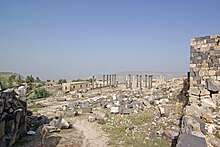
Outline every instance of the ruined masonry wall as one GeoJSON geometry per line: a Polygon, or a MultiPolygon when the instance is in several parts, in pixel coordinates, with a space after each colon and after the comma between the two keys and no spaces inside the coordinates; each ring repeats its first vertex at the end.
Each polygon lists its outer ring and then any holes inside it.
{"type": "Polygon", "coordinates": [[[0,146],[3,147],[10,146],[14,144],[19,138],[20,137],[26,134],[27,122],[27,105],[26,100],[17,99],[14,90],[7,90],[3,92],[1,90],[0,93],[0,146]]]}
{"type": "Polygon", "coordinates": [[[190,88],[188,92],[189,98],[187,104],[184,109],[184,114],[182,118],[181,125],[181,129],[180,134],[178,140],[177,147],[189,146],[210,147],[219,146],[220,138],[216,134],[220,133],[218,131],[220,128],[220,121],[219,117],[220,113],[218,110],[220,105],[220,52],[220,35],[212,35],[210,36],[196,38],[191,40],[190,53],[190,88]]]}
{"type": "Polygon", "coordinates": [[[190,83],[192,87],[197,86],[205,86],[206,82],[205,84],[206,79],[213,78],[211,79],[220,81],[220,35],[212,35],[210,36],[202,37],[193,39],[191,40],[190,55],[190,74],[191,80],[190,78],[191,83],[190,83]]]}

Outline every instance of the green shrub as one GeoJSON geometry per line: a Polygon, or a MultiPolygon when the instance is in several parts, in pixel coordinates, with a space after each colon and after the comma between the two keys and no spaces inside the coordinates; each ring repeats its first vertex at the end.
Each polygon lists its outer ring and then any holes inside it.
{"type": "Polygon", "coordinates": [[[30,99],[34,99],[45,98],[50,96],[49,92],[44,88],[36,88],[38,89],[34,89],[34,91],[29,97],[30,99]]]}

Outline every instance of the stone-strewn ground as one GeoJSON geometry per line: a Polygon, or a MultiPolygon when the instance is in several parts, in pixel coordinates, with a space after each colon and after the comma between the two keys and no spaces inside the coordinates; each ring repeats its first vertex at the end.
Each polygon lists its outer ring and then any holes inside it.
{"type": "Polygon", "coordinates": [[[141,91],[138,89],[130,90],[125,88],[125,85],[121,85],[117,88],[108,88],[93,90],[83,93],[79,93],[47,98],[47,99],[29,102],[29,110],[33,111],[33,115],[28,117],[29,125],[28,129],[37,133],[21,139],[15,146],[52,146],[105,146],[170,146],[175,143],[179,134],[181,118],[182,118],[183,102],[179,102],[179,98],[183,96],[183,78],[168,81],[158,87],[151,89],[144,89],[141,91]],[[44,126],[39,125],[44,124],[44,126]]]}

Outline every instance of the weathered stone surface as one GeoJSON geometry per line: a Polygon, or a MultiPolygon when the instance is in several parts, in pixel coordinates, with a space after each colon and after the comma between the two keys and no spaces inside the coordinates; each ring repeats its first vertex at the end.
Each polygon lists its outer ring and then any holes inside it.
{"type": "Polygon", "coordinates": [[[110,113],[111,112],[113,114],[118,114],[120,110],[119,107],[111,107],[110,113]]]}
{"type": "Polygon", "coordinates": [[[92,122],[91,123],[96,121],[97,120],[96,117],[90,115],[88,118],[88,122],[92,122]]]}
{"type": "Polygon", "coordinates": [[[68,129],[70,125],[69,124],[66,120],[61,117],[58,119],[54,119],[50,122],[50,126],[55,127],[61,129],[68,129]]]}
{"type": "Polygon", "coordinates": [[[43,130],[47,130],[47,132],[53,133],[54,132],[58,132],[62,131],[58,128],[53,126],[48,125],[44,125],[42,129],[43,130]]]}
{"type": "Polygon", "coordinates": [[[191,87],[189,91],[190,94],[198,96],[200,95],[200,89],[197,87],[191,87]]]}
{"type": "Polygon", "coordinates": [[[159,106],[160,115],[161,117],[165,116],[165,110],[163,106],[159,106]]]}
{"type": "Polygon", "coordinates": [[[132,110],[128,108],[122,107],[120,109],[120,114],[131,114],[132,112],[132,110]]]}
{"type": "Polygon", "coordinates": [[[5,136],[4,136],[0,138],[0,143],[1,147],[6,147],[7,146],[5,138],[5,136]]]}
{"type": "Polygon", "coordinates": [[[153,131],[149,133],[149,138],[156,138],[157,136],[157,132],[155,131],[153,131]]]}
{"type": "Polygon", "coordinates": [[[210,107],[215,109],[217,106],[216,107],[216,102],[210,98],[205,98],[207,99],[202,99],[201,101],[203,106],[208,107],[210,107]]]}
{"type": "Polygon", "coordinates": [[[220,85],[219,85],[212,79],[207,79],[206,82],[206,88],[210,91],[214,92],[218,92],[220,89],[220,85]]]}
{"type": "Polygon", "coordinates": [[[82,107],[82,113],[92,113],[92,107],[88,107],[90,106],[86,107],[82,107]]]}
{"type": "Polygon", "coordinates": [[[77,110],[72,110],[71,112],[72,116],[78,116],[79,115],[77,110]]]}
{"type": "Polygon", "coordinates": [[[179,134],[179,130],[171,129],[166,129],[164,132],[165,136],[170,139],[173,140],[173,139],[177,139],[179,134]]]}
{"type": "Polygon", "coordinates": [[[177,146],[178,147],[207,147],[207,146],[206,142],[204,138],[198,137],[194,135],[186,133],[187,134],[181,134],[179,138],[179,140],[177,146]]]}
{"type": "Polygon", "coordinates": [[[1,121],[3,122],[0,122],[0,138],[2,138],[5,134],[5,121],[1,121]]]}
{"type": "Polygon", "coordinates": [[[21,86],[20,87],[19,86],[17,90],[18,94],[22,97],[25,97],[26,93],[26,87],[25,86],[21,86]]]}

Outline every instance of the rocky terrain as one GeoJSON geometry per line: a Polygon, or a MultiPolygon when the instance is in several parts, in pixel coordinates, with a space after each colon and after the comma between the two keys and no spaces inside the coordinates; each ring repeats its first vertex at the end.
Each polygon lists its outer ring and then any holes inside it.
{"type": "Polygon", "coordinates": [[[43,145],[48,146],[101,146],[99,147],[108,146],[168,146],[175,145],[180,131],[180,126],[184,103],[178,99],[184,95],[182,91],[184,78],[177,79],[173,79],[159,86],[152,89],[145,89],[141,90],[137,89],[132,90],[126,89],[126,85],[120,85],[116,88],[106,88],[91,90],[85,93],[65,94],[54,97],[50,97],[45,99],[36,100],[28,102],[28,110],[32,111],[32,113],[28,114],[28,125],[27,136],[19,140],[15,146],[39,146],[43,145]]]}

